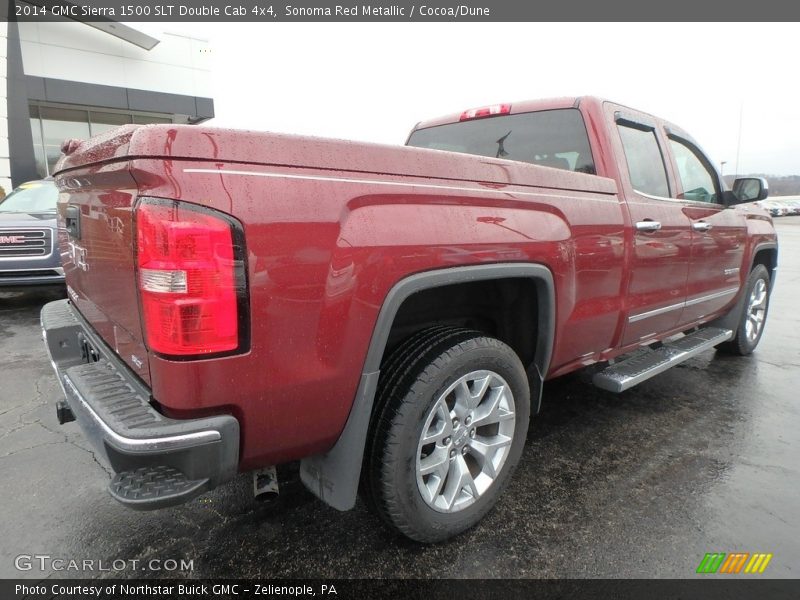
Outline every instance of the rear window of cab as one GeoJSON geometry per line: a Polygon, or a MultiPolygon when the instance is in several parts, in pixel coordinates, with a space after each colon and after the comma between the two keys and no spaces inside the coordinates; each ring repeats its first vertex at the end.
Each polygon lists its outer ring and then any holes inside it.
{"type": "Polygon", "coordinates": [[[407,142],[409,146],[441,150],[517,161],[572,171],[595,174],[595,167],[583,118],[579,110],[569,108],[487,117],[430,127],[414,131],[407,142]]]}

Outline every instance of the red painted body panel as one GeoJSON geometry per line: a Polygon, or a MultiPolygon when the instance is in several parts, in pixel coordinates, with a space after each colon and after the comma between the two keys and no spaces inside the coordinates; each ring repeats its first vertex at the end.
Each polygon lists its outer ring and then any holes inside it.
{"type": "Polygon", "coordinates": [[[382,175],[358,176],[338,170],[321,176],[318,170],[252,165],[245,172],[237,164],[181,161],[171,178],[153,177],[162,161],[136,159],[131,166],[142,195],[191,199],[237,216],[246,228],[253,347],[247,355],[204,361],[176,362],[150,357],[153,395],[167,410],[207,409],[224,405],[242,421],[244,466],[278,462],[325,450],[336,440],[349,414],[378,312],[391,286],[408,275],[430,269],[487,262],[530,261],[549,265],[563,291],[559,298],[558,340],[582,340],[579,349],[568,344],[556,351],[556,361],[587,348],[599,352],[610,345],[619,310],[623,224],[621,204],[613,194],[563,193],[513,186],[489,189],[470,183],[461,184],[429,178],[422,189],[401,177],[382,175]],[[235,174],[195,172],[191,169],[221,169],[235,174]]]}
{"type": "MultiPolygon", "coordinates": [[[[616,157],[613,124],[609,124],[602,101],[586,98],[581,104],[599,177],[515,162],[429,150],[187,126],[124,127],[84,144],[61,161],[58,183],[62,190],[62,219],[65,200],[97,215],[86,240],[90,270],[68,269],[67,278],[83,315],[151,388],[153,397],[167,414],[180,417],[229,411],[241,421],[241,469],[284,462],[328,450],[339,436],[352,405],[379,310],[393,284],[412,274],[437,268],[498,262],[532,262],[546,265],[553,273],[556,289],[556,329],[549,377],[616,355],[639,343],[640,333],[629,329],[628,315],[666,301],[672,288],[685,297],[692,256],[710,253],[708,246],[693,247],[691,234],[675,229],[655,243],[635,245],[631,222],[639,216],[625,201],[631,191],[616,157]],[[170,361],[145,351],[135,290],[132,206],[137,195],[177,199],[209,206],[238,218],[245,231],[251,319],[251,348],[246,354],[205,360],[170,361]],[[131,356],[144,359],[141,367],[131,356]]],[[[573,106],[575,98],[523,105],[531,109],[573,106]]],[[[672,314],[670,322],[659,323],[659,335],[673,332],[680,315],[672,314]]],[[[774,239],[770,221],[759,221],[763,239],[774,239]]]]}

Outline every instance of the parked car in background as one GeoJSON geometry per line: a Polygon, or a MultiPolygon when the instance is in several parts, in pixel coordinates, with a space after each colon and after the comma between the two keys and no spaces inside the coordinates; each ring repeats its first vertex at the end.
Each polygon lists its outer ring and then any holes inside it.
{"type": "Polygon", "coordinates": [[[796,215],[800,214],[800,196],[778,196],[776,197],[770,197],[769,199],[756,202],[755,204],[768,211],[771,216],[775,217],[796,215]]]}
{"type": "Polygon", "coordinates": [[[784,201],[786,206],[788,215],[800,215],[800,198],[796,197],[792,197],[784,201]]]}
{"type": "Polygon", "coordinates": [[[51,285],[62,285],[64,281],[64,273],[56,241],[56,206],[58,191],[52,179],[46,179],[22,184],[0,202],[0,288],[26,286],[51,285]]]}
{"type": "Polygon", "coordinates": [[[768,212],[772,217],[777,217],[785,215],[785,209],[779,204],[770,199],[770,200],[759,201],[754,203],[755,205],[759,206],[768,212]]]}

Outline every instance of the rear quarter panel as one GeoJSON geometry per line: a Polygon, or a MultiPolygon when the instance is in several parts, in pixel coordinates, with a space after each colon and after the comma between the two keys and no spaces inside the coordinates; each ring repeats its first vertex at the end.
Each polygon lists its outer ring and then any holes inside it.
{"type": "Polygon", "coordinates": [[[532,262],[544,264],[553,272],[557,288],[556,344],[550,369],[594,355],[611,346],[619,320],[623,259],[623,214],[616,195],[421,178],[221,162],[135,159],[131,167],[141,195],[181,199],[206,205],[235,216],[243,223],[246,237],[253,342],[247,355],[179,363],[150,355],[153,394],[166,411],[176,416],[228,410],[242,423],[242,469],[279,463],[327,450],[337,439],[349,414],[380,307],[391,286],[412,273],[452,266],[500,262],[532,262]]]}

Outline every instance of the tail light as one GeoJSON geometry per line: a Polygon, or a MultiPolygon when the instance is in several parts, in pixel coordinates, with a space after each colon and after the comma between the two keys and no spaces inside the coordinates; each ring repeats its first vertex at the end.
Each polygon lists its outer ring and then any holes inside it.
{"type": "Polygon", "coordinates": [[[459,120],[462,121],[492,116],[509,114],[511,110],[511,104],[499,104],[495,105],[471,109],[464,111],[461,115],[459,120]]]}
{"type": "Polygon", "coordinates": [[[167,356],[184,357],[236,352],[247,350],[247,307],[243,237],[241,226],[228,216],[213,210],[179,201],[145,198],[138,203],[136,211],[138,283],[145,335],[150,350],[167,356]]]}

